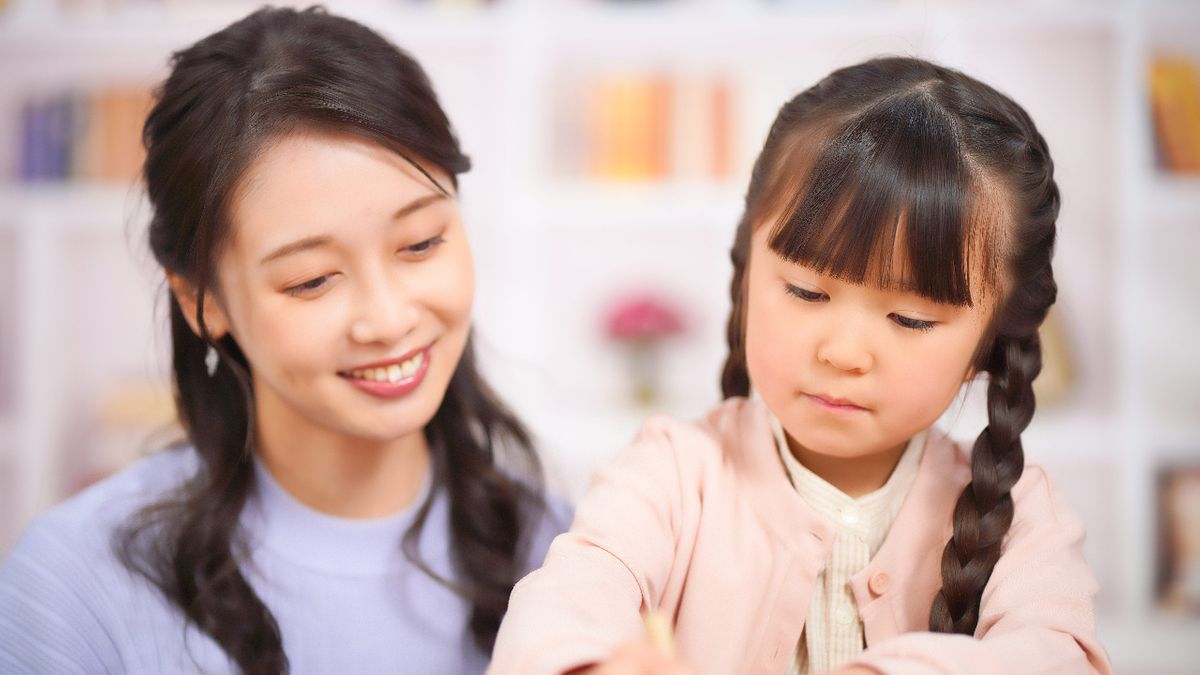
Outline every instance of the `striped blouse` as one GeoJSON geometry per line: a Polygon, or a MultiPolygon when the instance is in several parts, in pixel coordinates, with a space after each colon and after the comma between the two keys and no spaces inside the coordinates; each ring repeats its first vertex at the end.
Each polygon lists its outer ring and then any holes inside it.
{"type": "Polygon", "coordinates": [[[849,584],[851,578],[866,566],[881,546],[917,474],[926,435],[924,431],[913,437],[885,485],[873,492],[856,499],[849,497],[798,462],[790,451],[778,418],[770,416],[781,458],[793,485],[806,502],[836,528],[836,541],[824,568],[816,581],[810,608],[789,675],[828,672],[855,658],[864,650],[863,628],[849,584]]]}

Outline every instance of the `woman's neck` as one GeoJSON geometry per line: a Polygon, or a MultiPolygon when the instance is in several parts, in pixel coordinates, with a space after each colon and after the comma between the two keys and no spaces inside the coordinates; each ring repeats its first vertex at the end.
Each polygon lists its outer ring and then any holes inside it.
{"type": "Polygon", "coordinates": [[[257,452],[262,463],[280,485],[295,499],[311,508],[331,516],[358,519],[379,518],[394,514],[411,505],[419,494],[430,467],[429,446],[421,430],[387,442],[354,439],[309,425],[289,424],[286,420],[260,415],[257,436],[257,452]]]}
{"type": "Polygon", "coordinates": [[[795,442],[790,436],[786,436],[789,450],[799,463],[819,477],[851,498],[857,499],[883,487],[895,469],[908,445],[907,441],[883,451],[867,455],[845,458],[816,453],[795,442]]]}

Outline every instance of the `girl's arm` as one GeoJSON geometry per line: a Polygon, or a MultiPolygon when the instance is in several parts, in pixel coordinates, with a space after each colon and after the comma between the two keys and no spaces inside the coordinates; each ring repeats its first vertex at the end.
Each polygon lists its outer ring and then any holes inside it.
{"type": "Polygon", "coordinates": [[[976,637],[930,633],[908,633],[872,646],[853,665],[868,666],[887,674],[977,673],[981,674],[1052,673],[1111,673],[1109,659],[1095,638],[1094,599],[1098,587],[1081,549],[1085,531],[1081,520],[1070,511],[1042,468],[1029,465],[1013,492],[1014,520],[1001,556],[983,592],[976,637]]]}
{"type": "Polygon", "coordinates": [[[605,660],[622,644],[644,638],[642,610],[657,607],[673,565],[679,539],[683,495],[676,455],[666,421],[650,420],[633,444],[597,474],[577,510],[571,530],[554,539],[543,566],[516,584],[496,644],[489,673],[556,674],[605,660]]]}

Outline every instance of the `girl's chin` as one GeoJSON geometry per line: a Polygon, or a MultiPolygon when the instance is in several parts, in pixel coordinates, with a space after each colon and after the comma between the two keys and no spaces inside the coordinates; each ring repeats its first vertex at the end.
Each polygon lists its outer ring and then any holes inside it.
{"type": "Polygon", "coordinates": [[[804,434],[799,437],[789,434],[793,441],[797,443],[807,451],[813,454],[832,458],[849,459],[872,454],[863,442],[861,437],[853,437],[836,433],[811,433],[811,428],[809,433],[804,434]]]}

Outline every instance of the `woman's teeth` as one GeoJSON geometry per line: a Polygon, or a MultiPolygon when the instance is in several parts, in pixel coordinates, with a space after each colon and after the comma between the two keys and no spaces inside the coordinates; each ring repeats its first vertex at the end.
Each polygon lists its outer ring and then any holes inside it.
{"type": "Polygon", "coordinates": [[[378,382],[397,383],[412,376],[422,364],[425,352],[421,352],[412,358],[399,364],[393,364],[387,367],[352,370],[347,374],[352,378],[378,382]]]}

